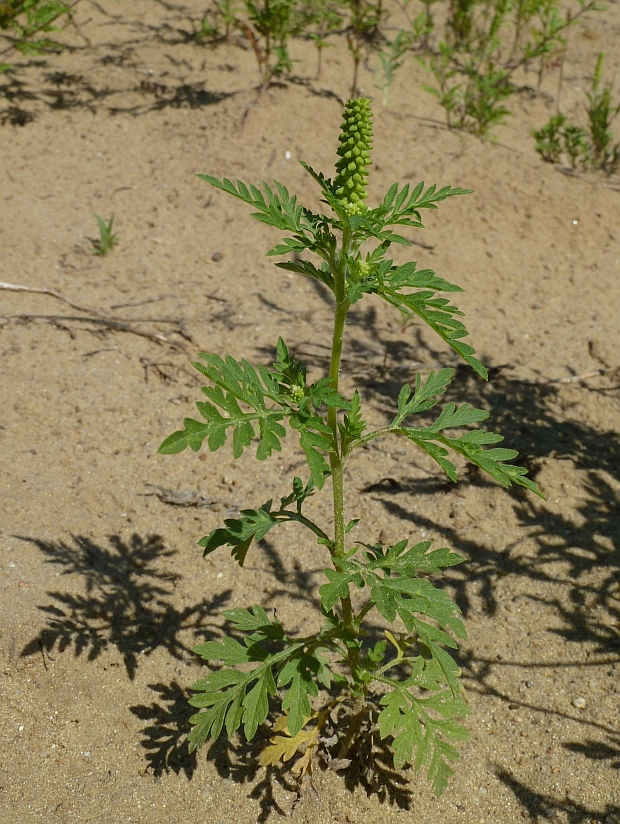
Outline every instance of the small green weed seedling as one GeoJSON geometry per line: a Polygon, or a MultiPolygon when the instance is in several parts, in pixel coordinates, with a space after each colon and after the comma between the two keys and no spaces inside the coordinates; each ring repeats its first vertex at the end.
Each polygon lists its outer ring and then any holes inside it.
{"type": "Polygon", "coordinates": [[[250,42],[255,54],[262,82],[266,87],[274,77],[289,73],[292,69],[293,65],[289,52],[289,40],[300,31],[300,17],[294,0],[243,0],[248,22],[240,19],[238,25],[250,42]]]}
{"type": "Polygon", "coordinates": [[[250,44],[255,56],[262,86],[267,87],[274,77],[285,75],[291,71],[293,65],[289,52],[289,43],[292,37],[301,32],[306,18],[300,4],[295,0],[214,0],[213,5],[203,16],[201,23],[194,35],[196,41],[229,39],[233,31],[240,31],[250,44]]]}
{"type": "Polygon", "coordinates": [[[588,119],[587,138],[589,145],[588,161],[590,166],[596,169],[600,169],[610,176],[620,168],[620,142],[614,143],[610,128],[613,121],[620,111],[620,104],[613,106],[611,100],[612,88],[611,84],[600,87],[604,55],[601,51],[598,57],[592,84],[592,91],[586,94],[588,102],[586,109],[588,119]]]}
{"type": "Polygon", "coordinates": [[[203,15],[200,25],[194,35],[197,41],[210,40],[217,40],[221,38],[225,40],[229,39],[233,30],[238,27],[237,15],[239,8],[238,0],[213,0],[212,8],[208,9],[203,15]]]}
{"type": "Polygon", "coordinates": [[[411,46],[411,38],[405,30],[400,29],[392,42],[388,41],[378,54],[380,64],[380,68],[377,73],[378,77],[378,86],[382,92],[382,105],[387,108],[389,97],[389,92],[395,76],[396,71],[401,68],[405,61],[405,57],[411,46]]]}
{"type": "Polygon", "coordinates": [[[563,150],[563,128],[566,122],[566,118],[563,114],[559,113],[552,116],[548,122],[544,126],[537,130],[533,129],[531,133],[535,140],[535,146],[537,151],[545,162],[555,163],[559,161],[563,150]]]}
{"type": "Polygon", "coordinates": [[[505,487],[517,484],[541,494],[524,469],[511,463],[517,452],[497,446],[503,437],[478,427],[461,430],[486,419],[489,413],[466,404],[447,403],[432,422],[416,422],[416,416],[434,408],[452,380],[453,368],[432,371],[401,388],[391,420],[375,430],[367,424],[359,391],[346,398],[338,388],[345,322],[351,306],[371,296],[426,324],[485,380],[488,373],[464,339],[467,334],[459,309],[439,293],[457,294],[461,289],[412,261],[398,266],[387,255],[392,244],[412,245],[399,230],[422,227],[421,212],[468,190],[393,184],[378,205],[367,206],[367,183],[372,137],[370,101],[361,97],[346,104],[334,180],[302,163],[321,191],[327,214],[318,214],[300,204],[282,184],[256,186],[199,174],[207,183],[251,205],[254,218],[287,234],[267,255],[294,256],[275,265],[318,281],[333,294],[334,318],[329,373],[309,384],[306,369],[280,337],[272,368],[203,352],[193,366],[208,380],[197,406],[201,419],[185,418],[184,428],[168,436],[158,449],[162,455],[200,449],[205,441],[211,451],[222,448],[231,434],[234,459],[256,442],[256,457],[263,461],[279,451],[288,428],[297,434],[310,472],[306,481],[296,476],[288,493],[228,519],[199,542],[207,556],[226,545],[242,567],[252,546],[280,524],[294,522],[310,532],[324,554],[326,566],[316,602],[324,620],[320,631],[306,636],[291,632],[261,605],[223,611],[229,630],[222,640],[202,643],[194,651],[210,664],[210,671],[193,685],[192,705],[200,710],[191,719],[190,750],[241,729],[249,742],[261,726],[270,724],[270,738],[258,760],[264,766],[295,760],[291,771],[300,779],[311,774],[317,752],[336,769],[345,769],[356,756],[371,758],[374,745],[390,746],[395,768],[424,768],[438,796],[444,791],[459,754],[454,744],[469,737],[461,722],[468,712],[458,666],[450,653],[466,635],[456,602],[432,581],[444,570],[465,560],[448,548],[405,538],[390,546],[356,537],[359,521],[346,519],[344,466],[354,451],[377,439],[398,437],[429,455],[453,482],[458,478],[451,451],[473,463],[505,487]],[[330,478],[334,521],[317,524],[303,507],[308,498],[324,488],[330,478]],[[380,640],[370,644],[368,632],[379,633],[380,640]]]}
{"type": "MultiPolygon", "coordinates": [[[[0,56],[14,49],[26,55],[38,55],[48,51],[62,50],[62,45],[47,37],[37,37],[42,34],[49,34],[59,30],[54,24],[60,17],[67,16],[71,17],[72,12],[79,0],[67,3],[60,2],[56,0],[0,0],[0,31],[8,32],[11,40],[10,44],[0,51],[0,56]]],[[[0,73],[11,68],[10,64],[0,63],[0,73]]]]}
{"type": "Polygon", "coordinates": [[[572,169],[601,170],[610,176],[620,169],[620,141],[615,143],[611,129],[611,124],[620,111],[620,103],[612,105],[612,88],[610,84],[601,88],[602,67],[604,55],[599,53],[592,83],[591,91],[586,93],[587,103],[586,107],[587,123],[586,129],[571,123],[560,113],[551,117],[548,123],[539,129],[530,131],[535,140],[536,150],[546,162],[558,163],[564,154],[568,157],[572,169]]]}
{"type": "Polygon", "coordinates": [[[302,4],[302,8],[306,21],[304,28],[307,35],[313,42],[317,53],[317,60],[316,79],[320,79],[322,72],[322,62],[323,52],[330,44],[327,38],[339,30],[343,23],[345,10],[344,5],[344,0],[306,0],[302,4]]]}
{"type": "Polygon", "coordinates": [[[107,223],[101,217],[95,215],[98,224],[100,239],[92,241],[95,248],[95,254],[102,256],[107,255],[110,250],[118,243],[118,235],[113,233],[113,227],[114,217],[113,215],[107,223]]]}

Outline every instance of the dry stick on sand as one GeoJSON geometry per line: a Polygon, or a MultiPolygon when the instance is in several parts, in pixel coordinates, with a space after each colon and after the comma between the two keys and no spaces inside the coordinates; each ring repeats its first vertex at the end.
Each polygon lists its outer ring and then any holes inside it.
{"type": "MultiPolygon", "coordinates": [[[[75,309],[94,317],[84,318],[72,316],[55,316],[23,314],[16,316],[25,319],[32,319],[45,318],[49,320],[71,320],[83,322],[88,321],[101,324],[109,328],[141,336],[160,344],[164,343],[187,352],[186,347],[182,344],[171,340],[161,333],[152,333],[139,329],[122,319],[107,316],[96,310],[76,304],[54,289],[26,286],[0,282],[0,290],[32,293],[50,295],[75,309]]],[[[179,321],[149,319],[149,322],[158,322],[175,323],[180,329],[184,337],[188,337],[179,321]]]]}
{"type": "Polygon", "coordinates": [[[591,378],[601,376],[610,372],[618,371],[618,367],[607,367],[592,371],[584,374],[544,381],[540,381],[537,383],[554,384],[562,384],[578,382],[591,378]]]}

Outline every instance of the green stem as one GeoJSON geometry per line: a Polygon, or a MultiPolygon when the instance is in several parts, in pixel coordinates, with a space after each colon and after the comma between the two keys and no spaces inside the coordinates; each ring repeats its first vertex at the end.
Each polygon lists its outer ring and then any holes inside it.
{"type": "MultiPolygon", "coordinates": [[[[338,436],[337,411],[334,407],[329,407],[327,415],[327,422],[332,431],[332,438],[333,450],[330,454],[330,463],[332,474],[335,529],[334,552],[335,557],[342,558],[345,552],[344,486],[343,481],[343,463],[338,436]]],[[[339,373],[345,320],[349,305],[346,299],[342,302],[338,302],[336,306],[334,330],[330,371],[330,377],[333,388],[337,391],[339,384],[339,373]]]]}
{"type": "Polygon", "coordinates": [[[382,667],[373,673],[373,677],[380,681],[380,675],[381,676],[390,669],[404,663],[408,663],[413,664],[418,660],[418,657],[402,657],[390,661],[382,667]]]}
{"type": "Polygon", "coordinates": [[[351,441],[344,456],[346,458],[354,449],[379,437],[390,434],[394,432],[398,432],[399,427],[390,424],[390,425],[371,432],[353,441],[351,441]]]}
{"type": "Polygon", "coordinates": [[[274,516],[281,515],[285,516],[287,520],[296,521],[304,525],[320,538],[329,544],[330,540],[327,534],[316,524],[304,516],[300,513],[295,513],[285,509],[273,513],[274,516]]]}
{"type": "MultiPolygon", "coordinates": [[[[345,530],[343,460],[340,448],[337,415],[337,409],[330,407],[327,414],[327,422],[332,432],[332,450],[329,457],[332,476],[334,520],[334,538],[333,557],[342,559],[345,554],[345,530]]],[[[333,387],[337,392],[339,385],[340,364],[346,316],[350,305],[346,295],[346,282],[344,254],[333,271],[336,301],[332,350],[329,375],[333,387]]],[[[348,596],[342,600],[343,617],[345,625],[349,630],[353,630],[353,613],[350,597],[348,596]]],[[[343,239],[343,246],[346,251],[350,245],[350,233],[345,231],[343,239]]]]}

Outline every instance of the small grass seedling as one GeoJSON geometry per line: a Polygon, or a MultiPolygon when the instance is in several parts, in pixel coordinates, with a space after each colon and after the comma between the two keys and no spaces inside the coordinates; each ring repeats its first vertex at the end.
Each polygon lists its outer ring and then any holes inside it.
{"type": "Polygon", "coordinates": [[[338,386],[346,318],[352,305],[373,297],[424,323],[483,379],[488,374],[469,344],[459,309],[440,293],[456,294],[462,289],[411,261],[397,266],[388,255],[391,244],[412,245],[399,231],[423,227],[421,214],[449,198],[468,193],[461,188],[393,184],[377,205],[367,206],[367,183],[372,143],[371,101],[358,97],[345,106],[334,180],[301,163],[320,189],[327,211],[323,215],[306,208],[281,184],[256,186],[200,174],[203,181],[251,206],[254,218],[286,234],[267,255],[290,257],[275,265],[319,282],[332,294],[334,311],[329,372],[309,384],[305,366],[279,338],[272,368],[204,352],[193,365],[208,380],[197,406],[201,419],[185,418],[183,428],[167,437],[158,449],[161,455],[200,450],[205,442],[212,452],[223,447],[231,434],[234,459],[255,443],[257,458],[263,461],[279,451],[288,428],[297,435],[309,469],[307,479],[296,478],[277,504],[271,499],[228,520],[199,541],[206,557],[225,545],[242,568],[252,546],[281,524],[292,522],[309,531],[325,558],[324,580],[316,597],[324,625],[308,636],[291,632],[260,604],[223,611],[229,629],[220,641],[205,641],[194,649],[209,665],[209,672],[193,685],[190,750],[241,729],[249,742],[262,725],[270,726],[269,738],[258,759],[263,767],[289,761],[298,780],[311,774],[317,752],[336,769],[345,769],[354,758],[372,759],[373,747],[391,748],[395,768],[425,769],[437,796],[444,792],[458,754],[455,744],[469,736],[461,721],[468,713],[458,665],[450,653],[466,635],[457,604],[433,581],[445,570],[465,560],[450,549],[407,537],[390,546],[359,536],[358,519],[347,519],[345,466],[353,452],[376,440],[397,437],[431,457],[453,482],[458,478],[451,451],[476,465],[506,488],[514,483],[541,494],[524,469],[511,463],[517,451],[497,446],[503,437],[476,426],[490,414],[467,403],[447,403],[433,420],[415,418],[437,406],[455,371],[444,367],[401,387],[390,421],[376,429],[368,425],[359,390],[345,397],[338,386]],[[326,486],[331,487],[333,517],[330,523],[317,524],[303,507],[309,498],[326,486]]]}
{"type": "Polygon", "coordinates": [[[95,215],[98,224],[99,232],[99,239],[92,241],[95,248],[95,254],[101,256],[106,256],[118,242],[118,235],[113,233],[113,227],[114,217],[113,215],[107,223],[99,215],[95,215]]]}
{"type": "Polygon", "coordinates": [[[588,102],[586,109],[588,120],[587,130],[589,147],[588,163],[591,167],[601,170],[610,175],[616,172],[620,167],[620,142],[614,143],[612,134],[610,130],[612,123],[620,111],[620,103],[612,105],[612,87],[609,83],[601,88],[601,80],[604,55],[601,51],[598,57],[593,79],[591,92],[586,94],[588,102]]]}

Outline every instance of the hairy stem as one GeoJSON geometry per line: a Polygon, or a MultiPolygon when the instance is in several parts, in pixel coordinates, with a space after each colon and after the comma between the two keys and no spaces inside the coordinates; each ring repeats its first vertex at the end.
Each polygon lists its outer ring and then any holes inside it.
{"type": "Polygon", "coordinates": [[[365,717],[368,711],[368,706],[364,696],[359,696],[356,700],[353,709],[353,713],[351,717],[347,731],[338,752],[337,758],[340,759],[346,758],[361,729],[365,717]]]}
{"type": "MultiPolygon", "coordinates": [[[[345,553],[345,533],[343,459],[341,453],[336,409],[329,407],[327,417],[327,422],[332,431],[332,442],[333,448],[330,454],[330,466],[332,475],[334,522],[334,539],[333,558],[342,558],[345,553]]],[[[339,385],[340,364],[346,316],[350,305],[345,292],[346,279],[343,255],[337,266],[333,270],[336,300],[330,371],[330,378],[333,387],[337,392],[339,385]]],[[[343,619],[348,630],[353,628],[353,613],[350,597],[348,596],[342,600],[343,619]]],[[[346,250],[350,245],[350,234],[344,231],[343,246],[346,250]]]]}
{"type": "MultiPolygon", "coordinates": [[[[337,420],[337,410],[329,407],[327,421],[332,431],[333,450],[330,454],[330,464],[332,476],[334,521],[334,547],[333,554],[335,558],[342,558],[345,553],[344,481],[343,476],[343,461],[340,451],[337,420]]],[[[348,301],[344,299],[336,304],[330,375],[332,385],[337,391],[339,382],[340,361],[346,315],[349,307],[348,301]]],[[[352,624],[352,610],[350,598],[342,599],[343,615],[345,624],[349,629],[352,624]]]]}
{"type": "Polygon", "coordinates": [[[277,512],[273,513],[273,515],[283,515],[288,520],[296,521],[302,524],[312,531],[316,536],[324,541],[329,541],[328,535],[316,524],[304,516],[300,513],[294,513],[289,510],[282,509],[277,512]]]}

